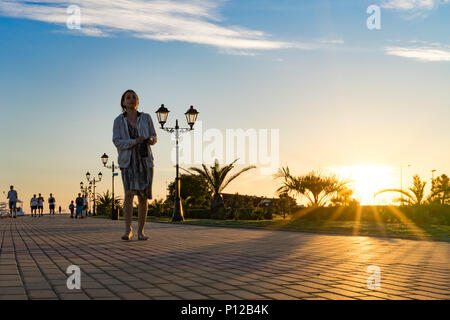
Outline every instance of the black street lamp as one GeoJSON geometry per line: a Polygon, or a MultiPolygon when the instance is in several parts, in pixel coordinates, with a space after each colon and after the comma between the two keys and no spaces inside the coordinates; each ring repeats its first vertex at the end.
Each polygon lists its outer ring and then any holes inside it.
{"type": "Polygon", "coordinates": [[[83,182],[81,180],[80,185],[80,189],[82,196],[86,196],[87,192],[87,186],[85,187],[83,182]]]}
{"type": "Polygon", "coordinates": [[[88,210],[89,208],[88,214],[91,215],[91,210],[92,194],[92,184],[90,181],[88,189],[88,210]]]}
{"type": "Polygon", "coordinates": [[[98,174],[98,179],[97,179],[94,177],[91,181],[91,175],[88,171],[86,174],[87,181],[91,183],[93,187],[93,216],[96,216],[96,190],[95,192],[96,186],[96,182],[100,182],[102,178],[102,174],[100,171],[98,174]]]}
{"type": "Polygon", "coordinates": [[[115,209],[115,205],[114,186],[114,177],[118,175],[119,174],[115,172],[115,169],[119,169],[120,167],[114,165],[114,161],[112,161],[112,165],[107,165],[108,160],[109,156],[104,153],[101,157],[101,159],[103,166],[107,168],[112,170],[112,204],[111,219],[114,220],[119,220],[119,216],[115,209]]]}
{"type": "Polygon", "coordinates": [[[176,119],[175,127],[169,128],[165,128],[164,125],[166,123],[169,111],[163,104],[156,112],[157,113],[158,121],[161,125],[161,129],[171,133],[175,132],[176,144],[176,168],[175,189],[174,210],[173,208],[172,222],[180,221],[184,221],[184,216],[183,209],[180,196],[180,189],[179,166],[179,137],[181,133],[187,132],[193,130],[193,126],[196,120],[199,113],[192,105],[185,114],[187,122],[190,128],[180,128],[178,124],[178,119],[176,119]]]}

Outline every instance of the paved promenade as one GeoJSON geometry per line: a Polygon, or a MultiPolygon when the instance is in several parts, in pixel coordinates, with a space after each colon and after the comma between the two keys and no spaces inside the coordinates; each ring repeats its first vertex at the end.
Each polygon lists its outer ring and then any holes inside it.
{"type": "MultiPolygon", "coordinates": [[[[151,238],[147,241],[137,241],[137,234],[131,242],[121,241],[125,222],[93,218],[72,221],[67,215],[37,218],[25,217],[0,220],[0,299],[446,299],[450,299],[449,258],[450,243],[436,242],[276,231],[223,228],[155,223],[147,223],[146,234],[151,238]],[[69,265],[78,265],[81,269],[81,290],[69,290],[66,285],[67,277],[66,270],[69,265]],[[381,288],[373,290],[367,289],[367,278],[371,275],[365,271],[369,265],[379,266],[381,271],[381,288]]],[[[133,221],[133,229],[138,226],[133,221]]]]}

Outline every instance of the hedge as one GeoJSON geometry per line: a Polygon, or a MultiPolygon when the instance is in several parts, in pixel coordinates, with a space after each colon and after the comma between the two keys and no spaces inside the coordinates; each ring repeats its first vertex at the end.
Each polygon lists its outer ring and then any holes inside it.
{"type": "Polygon", "coordinates": [[[430,204],[432,205],[398,206],[358,206],[338,207],[304,208],[297,210],[293,215],[293,219],[300,219],[318,221],[323,220],[350,221],[382,222],[386,223],[413,222],[419,224],[435,224],[450,225],[450,205],[430,204]]]}

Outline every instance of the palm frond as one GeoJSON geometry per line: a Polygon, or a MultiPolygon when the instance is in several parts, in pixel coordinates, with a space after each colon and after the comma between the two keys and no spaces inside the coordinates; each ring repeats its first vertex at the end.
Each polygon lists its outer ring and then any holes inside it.
{"type": "Polygon", "coordinates": [[[214,190],[214,183],[210,175],[207,167],[203,164],[202,165],[202,169],[194,167],[192,167],[189,169],[197,173],[202,177],[212,190],[214,190]]]}
{"type": "Polygon", "coordinates": [[[253,166],[249,166],[245,168],[244,168],[238,172],[234,174],[228,179],[223,184],[220,191],[224,190],[227,185],[232,181],[237,178],[237,177],[243,173],[252,169],[256,168],[256,166],[252,165],[253,166]]]}
{"type": "Polygon", "coordinates": [[[402,194],[406,196],[411,199],[413,199],[413,196],[408,192],[404,190],[398,189],[386,189],[379,191],[374,194],[374,196],[376,196],[383,193],[390,192],[397,192],[402,194]]]}

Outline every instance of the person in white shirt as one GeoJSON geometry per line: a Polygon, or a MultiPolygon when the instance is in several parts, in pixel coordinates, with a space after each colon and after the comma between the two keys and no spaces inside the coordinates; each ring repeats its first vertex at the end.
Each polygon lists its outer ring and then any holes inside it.
{"type": "Polygon", "coordinates": [[[52,193],[50,193],[50,197],[48,198],[49,208],[50,213],[48,214],[53,214],[54,216],[55,212],[55,199],[52,195],[52,193]]]}
{"type": "Polygon", "coordinates": [[[9,190],[7,197],[9,200],[9,206],[11,218],[16,218],[17,214],[16,205],[18,198],[17,192],[11,184],[10,188],[10,192],[9,190]],[[14,212],[14,217],[13,215],[14,212]]]}
{"type": "Polygon", "coordinates": [[[40,193],[39,192],[38,203],[38,209],[39,217],[43,216],[43,205],[44,199],[40,193]]]}
{"type": "Polygon", "coordinates": [[[30,201],[31,212],[31,216],[34,217],[36,217],[36,213],[38,202],[38,197],[37,199],[36,194],[34,194],[30,201]]]}

